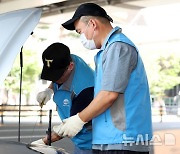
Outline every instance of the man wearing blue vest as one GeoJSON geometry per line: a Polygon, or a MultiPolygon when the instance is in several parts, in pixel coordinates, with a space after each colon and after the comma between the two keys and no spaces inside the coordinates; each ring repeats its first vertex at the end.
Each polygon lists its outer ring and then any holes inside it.
{"type": "Polygon", "coordinates": [[[63,125],[58,133],[63,136],[74,136],[79,132],[88,121],[92,120],[93,130],[93,137],[92,141],[93,145],[93,153],[98,154],[149,154],[149,142],[152,137],[152,129],[151,112],[149,88],[145,69],[138,50],[131,40],[126,37],[122,32],[122,28],[118,27],[113,28],[110,22],[113,22],[112,18],[108,16],[105,10],[101,7],[93,3],[86,3],[79,6],[70,20],[62,24],[63,27],[69,30],[76,30],[76,32],[80,34],[81,41],[85,48],[92,50],[95,49],[100,49],[95,58],[96,69],[95,74],[95,83],[94,98],[90,104],[85,109],[74,116],[68,118],[64,121],[63,125]]]}
{"type": "MultiPolygon", "coordinates": [[[[41,75],[41,79],[52,81],[52,82],[48,88],[41,92],[37,96],[37,100],[41,106],[51,99],[52,94],[54,93],[53,99],[57,106],[57,110],[61,120],[63,120],[71,116],[75,115],[79,112],[83,110],[92,100],[94,95],[94,71],[79,57],[75,55],[71,54],[69,49],[66,45],[57,42],[50,45],[43,53],[42,57],[43,63],[43,67],[41,75]]],[[[72,138],[71,139],[75,146],[74,154],[92,154],[92,128],[91,121],[85,125],[84,125],[83,129],[72,138]]],[[[61,135],[57,135],[62,125],[61,124],[53,127],[53,131],[51,135],[52,143],[63,138],[61,135]]],[[[33,142],[30,144],[47,144],[48,142],[47,137],[33,142]]]]}

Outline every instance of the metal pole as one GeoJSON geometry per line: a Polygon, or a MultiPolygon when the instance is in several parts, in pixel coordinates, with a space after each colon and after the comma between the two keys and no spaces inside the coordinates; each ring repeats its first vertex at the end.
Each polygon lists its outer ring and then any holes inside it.
{"type": "Polygon", "coordinates": [[[42,124],[42,107],[41,105],[40,112],[40,124],[42,124]]]}
{"type": "Polygon", "coordinates": [[[20,142],[20,123],[21,109],[21,101],[22,87],[22,75],[23,61],[23,55],[22,51],[23,47],[21,48],[20,57],[20,88],[19,101],[19,117],[18,130],[18,142],[20,142]]]}
{"type": "Polygon", "coordinates": [[[1,106],[1,124],[4,124],[3,114],[4,110],[3,103],[1,106]]]}

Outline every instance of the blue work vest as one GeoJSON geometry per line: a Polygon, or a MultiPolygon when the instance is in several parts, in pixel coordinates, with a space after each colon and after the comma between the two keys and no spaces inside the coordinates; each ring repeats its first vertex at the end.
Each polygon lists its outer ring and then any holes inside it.
{"type": "MultiPolygon", "coordinates": [[[[151,108],[150,103],[150,99],[149,88],[146,74],[142,60],[138,54],[137,66],[136,67],[131,74],[126,88],[124,94],[118,94],[123,95],[124,99],[123,103],[125,120],[124,124],[119,121],[119,126],[122,125],[119,128],[116,122],[116,125],[113,120],[116,119],[112,115],[122,114],[117,112],[112,114],[111,109],[114,104],[104,112],[95,118],[93,120],[93,144],[116,144],[129,143],[133,143],[141,141],[147,141],[151,140],[152,136],[151,108]]],[[[136,48],[137,54],[138,51],[134,44],[122,33],[117,31],[121,30],[119,27],[115,27],[111,32],[105,42],[101,49],[95,57],[96,68],[95,83],[95,97],[101,90],[101,84],[103,76],[103,62],[102,64],[103,53],[112,43],[117,42],[122,42],[130,45],[136,48]]],[[[113,65],[112,68],[113,70],[113,65]]],[[[120,108],[119,111],[120,112],[120,108]]]]}
{"type": "MultiPolygon", "coordinates": [[[[72,75],[69,77],[68,81],[64,83],[59,87],[58,86],[56,83],[53,83],[54,96],[53,99],[57,106],[57,110],[59,115],[61,119],[62,120],[67,118],[70,117],[70,112],[72,104],[72,99],[78,95],[81,91],[89,87],[94,87],[94,71],[79,57],[75,55],[71,55],[72,58],[74,63],[75,63],[75,68],[72,75]]],[[[75,145],[82,149],[92,149],[92,132],[91,130],[87,130],[84,126],[83,128],[76,136],[71,139],[75,145]]]]}

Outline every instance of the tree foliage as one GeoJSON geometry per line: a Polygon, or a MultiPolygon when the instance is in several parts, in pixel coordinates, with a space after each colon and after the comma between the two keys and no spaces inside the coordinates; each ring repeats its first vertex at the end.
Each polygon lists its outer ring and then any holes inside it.
{"type": "Polygon", "coordinates": [[[170,55],[168,56],[161,56],[156,60],[156,64],[153,64],[152,71],[151,69],[151,74],[149,74],[150,78],[150,86],[151,94],[158,95],[164,95],[164,91],[167,89],[171,89],[172,88],[176,85],[180,83],[180,58],[175,56],[176,55],[170,55]]]}
{"type": "MultiPolygon", "coordinates": [[[[23,62],[22,79],[22,94],[24,94],[27,98],[28,100],[31,91],[35,88],[35,82],[37,81],[39,73],[40,73],[40,65],[38,62],[38,60],[37,53],[32,51],[26,50],[28,51],[23,51],[23,62]]],[[[18,55],[9,74],[5,80],[4,83],[6,89],[9,90],[9,89],[12,90],[13,93],[19,93],[20,85],[20,56],[18,55]]]]}

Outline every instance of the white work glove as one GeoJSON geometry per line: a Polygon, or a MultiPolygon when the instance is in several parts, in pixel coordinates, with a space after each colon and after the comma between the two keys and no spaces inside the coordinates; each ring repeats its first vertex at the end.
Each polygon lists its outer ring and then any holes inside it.
{"type": "Polygon", "coordinates": [[[42,141],[44,140],[40,139],[35,141],[34,141],[30,144],[37,145],[47,145],[42,141]]]}
{"type": "Polygon", "coordinates": [[[45,91],[40,92],[38,93],[36,98],[39,103],[40,106],[42,107],[44,105],[50,100],[53,93],[53,90],[50,88],[46,88],[45,91]]]}
{"type": "Polygon", "coordinates": [[[85,123],[86,123],[88,122],[83,122],[80,118],[78,114],[77,112],[77,114],[68,118],[64,120],[63,121],[63,126],[61,126],[61,128],[59,132],[60,135],[64,137],[66,136],[70,137],[74,137],[76,134],[80,132],[83,127],[85,123]]]}
{"type": "Polygon", "coordinates": [[[59,133],[61,129],[61,128],[63,125],[63,123],[59,124],[61,125],[57,125],[53,126],[53,131],[60,136],[62,135],[59,133]]]}

